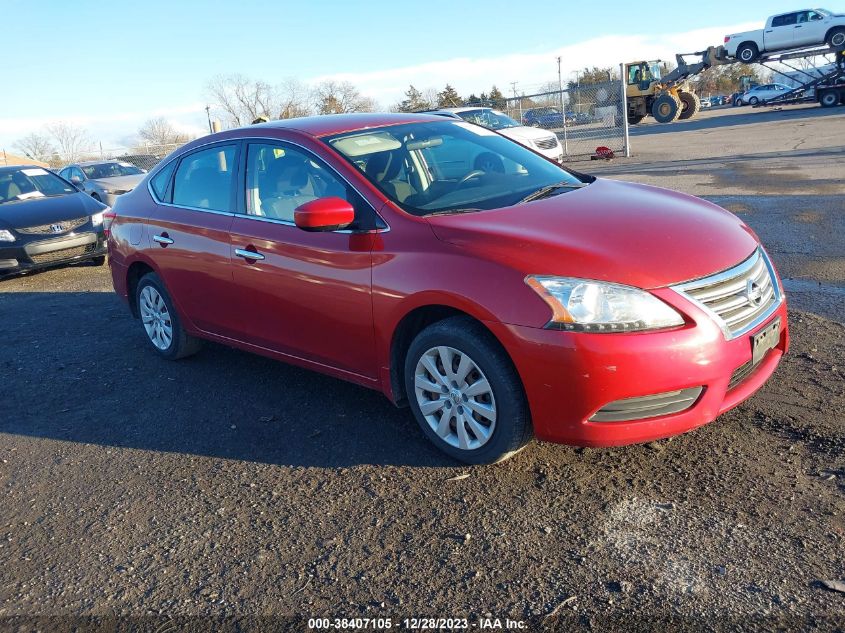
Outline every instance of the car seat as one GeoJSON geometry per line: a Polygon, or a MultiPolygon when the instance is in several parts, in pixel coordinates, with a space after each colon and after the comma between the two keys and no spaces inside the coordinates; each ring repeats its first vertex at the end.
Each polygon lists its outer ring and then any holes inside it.
{"type": "Polygon", "coordinates": [[[397,178],[402,167],[402,159],[397,151],[387,151],[374,154],[367,161],[365,173],[381,187],[385,190],[387,194],[402,203],[410,196],[416,193],[414,189],[407,181],[397,178]]]}

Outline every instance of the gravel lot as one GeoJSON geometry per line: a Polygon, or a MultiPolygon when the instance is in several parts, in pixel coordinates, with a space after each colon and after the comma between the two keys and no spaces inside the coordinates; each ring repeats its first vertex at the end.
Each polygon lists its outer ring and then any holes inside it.
{"type": "Polygon", "coordinates": [[[845,578],[845,111],[793,108],[781,111],[720,110],[686,124],[637,128],[634,159],[577,166],[601,175],[667,186],[707,197],[737,213],[760,235],[787,282],[793,347],[773,379],[752,400],[693,433],[648,445],[598,450],[536,444],[499,466],[468,468],[449,461],[426,443],[407,410],[395,410],[381,394],[214,344],[190,360],[168,364],[146,350],[140,328],[112,292],[107,268],[80,265],[0,282],[0,313],[5,337],[0,352],[0,630],[70,630],[79,623],[97,630],[305,630],[285,617],[391,617],[395,627],[411,617],[470,618],[470,628],[485,616],[521,620],[531,629],[646,630],[658,629],[845,630],[845,594],[826,589],[823,582],[845,578]]]}

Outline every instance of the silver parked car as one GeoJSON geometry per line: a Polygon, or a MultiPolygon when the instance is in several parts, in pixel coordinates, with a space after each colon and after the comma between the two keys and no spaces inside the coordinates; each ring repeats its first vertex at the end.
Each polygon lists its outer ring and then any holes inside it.
{"type": "Polygon", "coordinates": [[[755,105],[760,102],[764,102],[777,96],[784,94],[793,89],[788,86],[778,83],[773,83],[759,86],[752,88],[736,98],[735,105],[755,105]]]}
{"type": "Polygon", "coordinates": [[[128,162],[113,160],[83,162],[69,165],[59,170],[59,175],[96,199],[112,207],[118,195],[129,192],[144,178],[146,171],[128,162]]]}

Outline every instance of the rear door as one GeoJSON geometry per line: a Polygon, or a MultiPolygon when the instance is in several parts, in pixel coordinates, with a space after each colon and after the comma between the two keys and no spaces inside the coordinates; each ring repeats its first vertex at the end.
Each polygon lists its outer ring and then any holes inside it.
{"type": "Polygon", "coordinates": [[[245,143],[243,200],[231,228],[231,257],[234,280],[238,290],[237,304],[243,316],[242,341],[370,378],[377,377],[371,291],[371,256],[373,232],[384,226],[366,201],[327,164],[305,148],[277,141],[258,140],[245,143]],[[341,197],[351,202],[356,210],[356,223],[348,230],[328,232],[308,232],[294,226],[294,208],[309,201],[326,197],[341,197]]]}
{"type": "Polygon", "coordinates": [[[236,335],[240,329],[230,261],[229,233],[234,215],[239,148],[239,142],[229,142],[205,146],[187,154],[180,159],[164,197],[148,221],[149,252],[181,315],[199,329],[212,334],[230,337],[236,335]]]}
{"type": "Polygon", "coordinates": [[[777,16],[773,18],[771,27],[765,30],[764,38],[766,51],[779,50],[792,47],[795,36],[795,28],[797,24],[798,13],[790,13],[777,16]]]}

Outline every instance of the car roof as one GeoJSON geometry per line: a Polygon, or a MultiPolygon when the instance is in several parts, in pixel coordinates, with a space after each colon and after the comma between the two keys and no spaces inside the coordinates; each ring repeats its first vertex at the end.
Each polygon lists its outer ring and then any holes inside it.
{"type": "Polygon", "coordinates": [[[442,121],[444,117],[430,114],[382,113],[353,113],[313,116],[278,120],[237,128],[243,131],[259,128],[267,128],[290,129],[318,137],[365,129],[417,122],[442,121]]]}
{"type": "Polygon", "coordinates": [[[490,106],[479,105],[477,106],[469,106],[438,108],[436,111],[444,112],[450,112],[457,113],[469,111],[482,110],[490,110],[495,109],[490,106]]]}
{"type": "Polygon", "coordinates": [[[18,170],[24,168],[35,168],[46,169],[40,165],[28,164],[20,164],[18,165],[10,165],[0,166],[0,173],[5,173],[18,170]]]}

